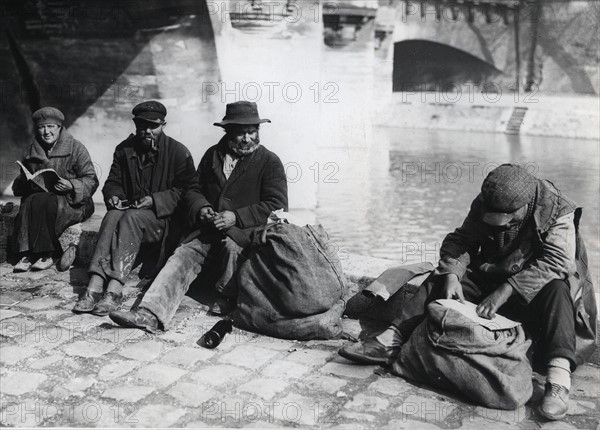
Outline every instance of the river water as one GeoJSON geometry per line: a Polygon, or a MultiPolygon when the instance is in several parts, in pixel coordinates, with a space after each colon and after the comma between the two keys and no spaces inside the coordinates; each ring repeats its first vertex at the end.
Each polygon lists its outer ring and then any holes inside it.
{"type": "Polygon", "coordinates": [[[525,136],[517,137],[503,134],[416,129],[386,128],[375,128],[373,143],[370,149],[355,147],[323,149],[318,155],[320,160],[330,160],[327,169],[320,165],[320,175],[316,175],[316,167],[309,172],[319,184],[316,215],[318,221],[324,225],[341,253],[351,252],[408,263],[419,261],[437,261],[439,246],[445,235],[461,224],[487,173],[499,164],[507,162],[518,163],[541,178],[549,179],[565,194],[584,207],[581,228],[588,250],[591,268],[597,288],[600,263],[599,219],[600,165],[600,149],[597,141],[525,136]]]}

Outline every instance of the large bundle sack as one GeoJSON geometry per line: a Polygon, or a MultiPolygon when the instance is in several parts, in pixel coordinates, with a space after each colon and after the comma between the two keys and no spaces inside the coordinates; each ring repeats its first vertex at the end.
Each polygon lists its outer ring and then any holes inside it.
{"type": "Polygon", "coordinates": [[[407,343],[403,345],[399,356],[392,366],[393,373],[411,380],[418,381],[443,390],[461,395],[476,403],[487,407],[501,409],[515,409],[523,405],[530,399],[532,392],[532,369],[526,354],[531,342],[527,340],[523,328],[519,325],[509,329],[491,330],[471,320],[456,310],[448,308],[437,302],[433,302],[428,305],[428,315],[424,322],[415,329],[407,343]]]}
{"type": "Polygon", "coordinates": [[[242,265],[239,272],[239,285],[238,306],[233,318],[238,327],[279,338],[301,340],[338,338],[342,335],[341,318],[345,306],[343,299],[346,289],[346,283],[337,254],[332,251],[327,234],[322,226],[307,226],[301,227],[293,224],[275,223],[257,229],[254,234],[248,259],[242,265]]]}

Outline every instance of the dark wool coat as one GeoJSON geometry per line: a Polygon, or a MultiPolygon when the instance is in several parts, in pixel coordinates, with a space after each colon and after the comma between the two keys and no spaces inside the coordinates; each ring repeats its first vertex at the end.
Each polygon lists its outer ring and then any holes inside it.
{"type": "MultiPolygon", "coordinates": [[[[185,220],[184,213],[180,210],[179,205],[182,196],[194,180],[196,173],[193,159],[189,151],[184,145],[162,133],[159,137],[157,143],[158,151],[155,163],[150,189],[150,193],[154,202],[153,210],[158,218],[165,219],[167,223],[161,245],[159,260],[157,265],[161,265],[174,249],[181,238],[181,234],[185,231],[185,220]]],[[[102,191],[106,203],[112,196],[116,196],[131,203],[138,198],[144,197],[138,181],[138,162],[135,146],[137,138],[132,134],[116,147],[110,171],[102,191]]]]}
{"type": "MultiPolygon", "coordinates": [[[[33,173],[42,169],[53,168],[59,176],[70,181],[74,188],[71,192],[62,193],[52,190],[47,190],[58,194],[58,213],[55,230],[58,237],[68,227],[89,218],[94,213],[94,204],[91,198],[99,184],[89,153],[83,144],[74,138],[67,130],[63,128],[56,143],[48,156],[40,144],[36,139],[29,147],[22,161],[25,166],[33,173]]],[[[14,181],[12,188],[14,195],[25,198],[35,191],[22,172],[14,181]]],[[[24,223],[30,214],[21,213],[22,220],[24,223]]]]}
{"type": "Polygon", "coordinates": [[[462,226],[445,237],[440,250],[440,262],[435,274],[455,273],[460,280],[469,268],[475,278],[483,280],[490,285],[497,285],[503,282],[509,282],[525,303],[529,303],[544,286],[554,279],[564,280],[569,283],[575,309],[577,341],[577,357],[579,364],[595,350],[597,310],[591,275],[588,268],[587,252],[578,230],[582,209],[562,194],[550,181],[538,180],[536,204],[533,214],[533,231],[525,233],[514,250],[501,258],[497,255],[495,242],[489,226],[482,221],[482,199],[479,195],[473,202],[469,213],[462,226]],[[576,233],[575,265],[570,259],[566,246],[565,228],[557,222],[557,219],[574,212],[574,221],[576,233]]]}
{"type": "MultiPolygon", "coordinates": [[[[236,225],[227,230],[226,234],[242,247],[250,245],[250,237],[255,228],[264,224],[272,211],[280,209],[288,210],[287,181],[282,163],[277,155],[261,146],[253,153],[241,158],[228,179],[223,175],[223,162],[228,146],[224,136],[218,144],[208,149],[198,167],[198,180],[185,195],[185,204],[188,209],[188,222],[193,226],[200,226],[200,209],[210,205],[217,213],[226,210],[233,211],[236,216],[236,225]]],[[[196,237],[201,233],[199,228],[186,238],[186,242],[196,237]]]]}

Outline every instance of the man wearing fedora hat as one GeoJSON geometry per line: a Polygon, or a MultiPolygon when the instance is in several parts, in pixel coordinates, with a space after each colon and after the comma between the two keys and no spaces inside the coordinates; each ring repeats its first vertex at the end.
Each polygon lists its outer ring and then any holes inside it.
{"type": "Polygon", "coordinates": [[[122,300],[122,289],[134,265],[142,244],[156,244],[158,249],[157,257],[153,259],[154,267],[160,267],[181,239],[184,221],[179,206],[180,199],[195,178],[194,162],[190,153],[184,145],[166,135],[163,130],[167,111],[164,105],[155,101],[146,101],[135,106],[132,112],[136,131],[116,147],[110,171],[102,190],[108,211],[102,222],[96,247],[89,268],[90,280],[86,290],[80,297],[73,309],[75,313],[90,313],[103,316],[118,308],[122,300]]]}
{"type": "Polygon", "coordinates": [[[439,298],[467,300],[477,303],[476,311],[480,317],[491,319],[498,313],[522,322],[525,329],[534,340],[533,355],[534,369],[546,374],[545,395],[539,407],[540,413],[549,420],[562,419],[567,413],[571,371],[595,351],[597,310],[591,276],[588,270],[585,246],[579,234],[580,207],[563,195],[551,182],[538,179],[517,165],[504,164],[490,172],[461,227],[446,236],[441,246],[439,265],[424,285],[404,307],[390,327],[377,337],[340,349],[339,354],[356,362],[385,364],[394,361],[413,331],[425,318],[424,312],[428,303],[439,298]]]}
{"type": "Polygon", "coordinates": [[[198,167],[198,181],[194,183],[184,197],[189,222],[196,230],[188,236],[169,259],[144,296],[139,306],[129,312],[119,311],[110,313],[110,318],[121,326],[140,328],[151,332],[159,328],[166,328],[193,280],[211,264],[219,271],[216,286],[218,298],[209,309],[211,313],[221,315],[234,310],[238,290],[235,276],[243,255],[243,251],[250,243],[250,236],[255,228],[265,223],[271,211],[288,208],[287,184],[284,168],[278,156],[260,144],[259,125],[271,120],[259,118],[256,103],[241,101],[226,105],[226,114],[222,121],[213,124],[225,129],[225,136],[214,146],[207,150],[198,167]]]}

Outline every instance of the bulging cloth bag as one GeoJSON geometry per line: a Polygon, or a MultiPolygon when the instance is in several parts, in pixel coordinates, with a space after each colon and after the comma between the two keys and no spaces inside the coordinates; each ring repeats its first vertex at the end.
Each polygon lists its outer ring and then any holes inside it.
{"type": "Polygon", "coordinates": [[[510,329],[492,330],[486,328],[466,317],[456,310],[448,308],[436,302],[428,304],[428,316],[414,331],[408,341],[404,344],[398,357],[392,365],[392,372],[399,376],[426,384],[439,389],[462,395],[477,404],[496,409],[515,409],[525,404],[532,396],[532,369],[526,355],[531,342],[527,340],[523,328],[519,325],[510,329]]]}
{"type": "Polygon", "coordinates": [[[240,328],[279,338],[301,340],[338,338],[342,335],[341,317],[345,308],[344,295],[346,291],[346,283],[337,254],[329,242],[329,237],[321,225],[301,227],[293,224],[276,223],[260,227],[254,232],[249,257],[242,265],[239,272],[239,291],[237,309],[233,317],[235,324],[240,328]]]}

